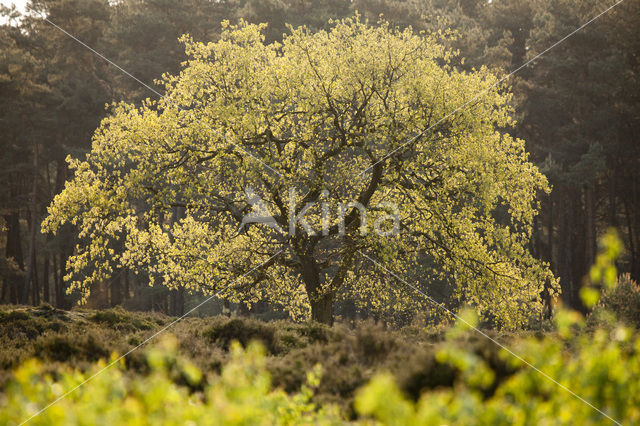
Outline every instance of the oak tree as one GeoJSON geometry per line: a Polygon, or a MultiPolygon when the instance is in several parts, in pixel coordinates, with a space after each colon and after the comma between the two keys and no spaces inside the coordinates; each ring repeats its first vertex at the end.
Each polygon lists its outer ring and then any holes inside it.
{"type": "Polygon", "coordinates": [[[542,310],[540,295],[546,281],[554,290],[557,283],[545,264],[533,258],[528,249],[532,221],[537,211],[536,193],[548,190],[546,179],[528,160],[523,141],[508,135],[513,123],[510,93],[487,68],[465,72],[451,65],[456,53],[443,46],[450,33],[415,33],[410,29],[399,30],[382,21],[372,26],[357,17],[334,22],[328,31],[312,32],[300,26],[278,43],[264,43],[263,25],[224,23],[219,41],[204,44],[183,36],[188,58],[179,74],[164,76],[165,96],[139,106],[117,103],[94,134],[91,152],[83,159],[68,159],[74,175],[51,205],[43,229],[54,232],[69,221],[79,229],[77,251],[69,260],[71,288],[87,291],[91,283],[107,279],[119,267],[148,272],[152,283],[225,297],[250,303],[263,299],[281,305],[293,316],[331,323],[336,296],[346,297],[378,310],[404,313],[430,309],[430,302],[393,278],[395,273],[428,295],[434,280],[449,282],[457,300],[474,306],[485,317],[506,328],[523,325],[542,310]],[[246,221],[256,205],[250,198],[258,199],[271,223],[246,221]]]}

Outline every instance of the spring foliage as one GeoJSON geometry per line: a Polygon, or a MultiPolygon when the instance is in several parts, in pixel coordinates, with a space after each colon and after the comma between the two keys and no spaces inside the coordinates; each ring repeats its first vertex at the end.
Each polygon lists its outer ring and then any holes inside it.
{"type": "MultiPolygon", "coordinates": [[[[494,388],[495,373],[487,362],[476,354],[458,349],[442,350],[439,356],[440,360],[453,364],[461,370],[462,381],[455,388],[425,392],[417,402],[410,401],[400,392],[392,377],[385,375],[378,376],[362,389],[356,399],[356,408],[360,414],[374,417],[383,424],[405,425],[420,424],[501,425],[550,424],[614,424],[611,420],[550,380],[504,351],[500,356],[519,370],[494,388]]],[[[541,339],[522,339],[512,349],[549,376],[615,420],[627,424],[634,424],[640,421],[638,393],[640,386],[636,378],[640,371],[640,339],[628,328],[621,326],[573,336],[571,329],[584,329],[584,320],[576,313],[562,312],[559,330],[565,337],[560,339],[552,336],[541,339]],[[571,351],[566,350],[567,345],[573,347],[571,351]]]]}
{"type": "MultiPolygon", "coordinates": [[[[177,374],[191,387],[197,387],[203,379],[201,371],[191,364],[176,357],[175,339],[165,338],[161,345],[150,351],[147,357],[152,373],[144,378],[130,379],[122,370],[122,363],[105,371],[33,419],[33,424],[138,424],[142,425],[165,424],[202,424],[206,425],[241,424],[301,424],[336,423],[340,418],[333,407],[318,408],[310,401],[313,386],[317,385],[319,371],[308,373],[308,383],[298,394],[291,396],[280,390],[272,389],[264,364],[264,353],[261,347],[253,344],[245,350],[238,344],[234,345],[232,358],[219,376],[200,393],[194,393],[174,382],[177,374]]],[[[42,373],[42,368],[35,360],[25,363],[15,374],[15,381],[9,384],[6,397],[1,404],[0,422],[4,424],[18,424],[34,414],[38,408],[59,397],[105,367],[104,361],[95,364],[92,370],[86,373],[70,370],[60,371],[58,380],[42,373]]]]}
{"type": "Polygon", "coordinates": [[[49,208],[43,229],[55,232],[66,222],[77,226],[79,239],[75,254],[69,259],[71,290],[80,289],[86,296],[90,284],[106,280],[122,267],[145,272],[153,283],[210,294],[233,284],[222,296],[250,303],[263,299],[282,305],[295,318],[308,317],[318,299],[332,301],[341,294],[371,308],[401,314],[431,309],[430,304],[399,286],[389,285],[389,274],[356,254],[363,250],[429,293],[429,282],[445,281],[454,289],[454,298],[472,305],[482,315],[505,327],[519,327],[541,311],[540,294],[546,281],[553,294],[558,284],[545,265],[531,257],[527,247],[537,209],[536,192],[548,190],[547,181],[529,161],[523,142],[503,131],[514,124],[509,94],[487,68],[466,72],[449,65],[456,54],[442,46],[449,33],[426,34],[392,28],[384,21],[373,27],[355,18],[332,23],[332,29],[311,34],[306,28],[292,29],[281,43],[265,44],[261,25],[223,23],[223,32],[218,42],[202,43],[183,37],[188,59],[179,75],[163,77],[167,97],[141,105],[117,104],[95,133],[91,152],[83,159],[68,159],[75,174],[49,208]],[[293,235],[281,235],[271,227],[253,224],[238,232],[243,215],[251,209],[244,196],[247,186],[260,196],[280,226],[288,231],[290,217],[298,215],[306,203],[317,203],[303,217],[317,232],[311,236],[298,224],[293,235]],[[389,213],[386,203],[393,201],[399,209],[400,234],[384,237],[370,231],[374,223],[389,213]],[[347,210],[344,236],[338,235],[337,204],[358,201],[369,210],[366,224],[352,207],[347,210]],[[321,201],[329,206],[332,218],[326,235],[321,232],[321,201]],[[268,262],[252,274],[244,274],[264,262],[268,262]],[[287,202],[292,187],[295,204],[287,202]]]}
{"type": "MultiPolygon", "coordinates": [[[[270,377],[266,370],[264,352],[259,346],[250,344],[245,351],[237,343],[232,345],[231,356],[220,373],[205,380],[201,371],[190,363],[176,356],[176,341],[169,338],[147,352],[147,362],[152,372],[143,376],[133,375],[118,364],[94,378],[31,420],[31,424],[203,424],[209,425],[272,424],[344,424],[347,416],[334,406],[313,403],[314,391],[328,373],[318,366],[308,373],[305,386],[289,394],[272,386],[270,377]]],[[[386,424],[401,425],[424,424],[486,425],[567,424],[612,424],[608,418],[505,351],[499,351],[499,362],[454,341],[476,332],[458,324],[436,355],[441,371],[451,369],[456,372],[454,385],[425,390],[416,402],[403,394],[394,377],[388,374],[379,374],[357,392],[354,405],[356,418],[354,424],[386,424]],[[504,363],[509,366],[507,373],[495,367],[504,363]]],[[[630,328],[612,323],[587,332],[584,320],[577,312],[560,311],[556,321],[557,333],[550,333],[541,338],[523,337],[509,339],[509,347],[546,374],[612,418],[625,424],[637,424],[640,420],[640,336],[630,328]]],[[[62,367],[52,377],[37,361],[31,360],[17,368],[0,401],[0,424],[19,424],[106,365],[102,360],[85,372],[62,367]]]]}

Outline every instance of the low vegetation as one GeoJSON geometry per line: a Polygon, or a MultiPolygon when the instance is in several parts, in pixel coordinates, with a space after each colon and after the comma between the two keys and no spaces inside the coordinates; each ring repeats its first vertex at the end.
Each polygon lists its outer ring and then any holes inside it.
{"type": "MultiPolygon", "coordinates": [[[[148,346],[137,350],[33,419],[33,424],[92,424],[106,418],[111,425],[128,423],[151,424],[160,419],[165,423],[230,424],[276,424],[366,422],[373,420],[386,424],[446,423],[453,424],[532,424],[547,422],[566,424],[610,424],[608,416],[626,423],[640,422],[640,383],[635,379],[640,373],[640,336],[631,325],[617,322],[613,313],[586,320],[577,312],[558,310],[552,330],[506,333],[484,330],[490,337],[524,355],[527,361],[599,409],[601,413],[476,332],[459,323],[441,331],[409,327],[393,331],[369,322],[352,327],[278,321],[266,322],[245,318],[185,318],[148,346]]],[[[119,309],[104,311],[60,311],[45,305],[38,308],[1,310],[0,334],[2,369],[0,423],[21,422],[51,402],[172,321],[164,315],[132,313],[119,309]]],[[[474,315],[467,311],[467,318],[473,325],[474,315]]]]}

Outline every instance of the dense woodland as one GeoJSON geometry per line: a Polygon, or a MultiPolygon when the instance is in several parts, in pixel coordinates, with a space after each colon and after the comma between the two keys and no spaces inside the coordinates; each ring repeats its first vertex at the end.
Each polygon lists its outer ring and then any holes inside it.
{"type": "MultiPolygon", "coordinates": [[[[532,160],[549,179],[551,194],[540,193],[541,213],[536,219],[530,250],[536,258],[549,262],[554,275],[559,277],[563,301],[572,308],[582,309],[579,290],[597,253],[597,239],[609,226],[618,228],[626,249],[617,268],[640,280],[640,125],[640,3],[629,0],[521,69],[524,64],[608,7],[613,1],[525,0],[395,1],[292,1],[124,0],[120,1],[78,0],[33,0],[25,17],[6,7],[1,10],[6,22],[0,29],[0,231],[0,265],[1,303],[37,305],[44,301],[61,308],[71,308],[80,296],[66,293],[66,263],[74,247],[74,230],[69,226],[56,235],[42,234],[39,227],[54,196],[60,192],[71,173],[65,160],[68,155],[77,157],[89,150],[93,133],[107,113],[104,105],[121,100],[137,103],[155,94],[42,19],[42,15],[158,91],[164,88],[155,82],[165,73],[176,74],[186,57],[179,36],[189,34],[197,41],[215,41],[220,37],[222,20],[267,23],[266,41],[278,41],[292,27],[305,25],[312,30],[326,27],[330,21],[358,14],[374,23],[381,15],[393,25],[429,31],[452,28],[459,34],[448,42],[461,52],[455,65],[463,71],[486,66],[500,75],[519,69],[510,79],[517,122],[513,135],[525,140],[532,160]]],[[[144,277],[123,269],[93,290],[89,306],[100,307],[120,305],[137,309],[160,310],[173,315],[184,313],[185,291],[148,287],[144,277]]]]}

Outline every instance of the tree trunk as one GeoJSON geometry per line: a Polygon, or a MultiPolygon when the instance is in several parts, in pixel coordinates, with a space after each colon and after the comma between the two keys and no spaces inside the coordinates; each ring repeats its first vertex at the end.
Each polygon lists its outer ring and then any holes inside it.
{"type": "Polygon", "coordinates": [[[173,316],[182,316],[184,313],[184,288],[180,287],[181,288],[175,289],[170,291],[170,314],[173,316]]]}
{"type": "Polygon", "coordinates": [[[626,221],[627,227],[627,231],[629,242],[627,248],[629,251],[632,276],[633,277],[637,268],[638,258],[637,260],[636,243],[634,237],[634,232],[632,218],[631,210],[629,207],[627,199],[623,197],[623,203],[625,210],[626,221]]]}
{"type": "Polygon", "coordinates": [[[320,276],[316,261],[312,256],[300,256],[301,264],[301,273],[311,308],[312,320],[329,325],[333,325],[333,310],[334,294],[330,291],[323,291],[320,280],[320,276]]]}
{"type": "Polygon", "coordinates": [[[109,302],[111,307],[113,307],[122,304],[122,283],[124,271],[122,269],[119,274],[111,280],[110,291],[110,298],[109,302]]]}
{"type": "Polygon", "coordinates": [[[64,277],[66,274],[66,268],[67,256],[65,248],[63,247],[60,252],[59,261],[59,273],[56,291],[56,307],[63,309],[67,308],[66,307],[66,301],[64,296],[65,292],[64,285],[64,277]]]}
{"type": "MultiPolygon", "coordinates": [[[[27,265],[27,271],[24,286],[22,292],[22,303],[28,304],[29,286],[34,280],[34,271],[36,267],[36,260],[35,256],[36,252],[36,231],[38,223],[37,199],[38,183],[38,144],[34,142],[33,151],[33,167],[34,165],[33,177],[31,203],[30,236],[29,241],[29,249],[27,265]]],[[[31,301],[35,304],[35,299],[31,301]]],[[[37,285],[34,281],[33,286],[37,285]]]]}
{"type": "Polygon", "coordinates": [[[617,208],[617,177],[616,166],[612,167],[612,172],[609,179],[609,225],[613,227],[618,227],[617,208]]]}
{"type": "Polygon", "coordinates": [[[125,268],[123,274],[123,278],[124,296],[124,300],[128,300],[131,296],[130,282],[129,275],[129,270],[125,268]]]}
{"type": "Polygon", "coordinates": [[[638,179],[635,174],[631,180],[632,184],[631,210],[635,220],[634,219],[635,226],[631,227],[631,231],[635,242],[635,261],[634,266],[631,271],[632,278],[636,280],[640,280],[640,262],[638,258],[638,252],[640,248],[639,242],[640,238],[640,204],[638,197],[640,190],[638,186],[638,179]]]}
{"type": "Polygon", "coordinates": [[[50,255],[46,254],[43,263],[43,299],[46,304],[51,302],[50,296],[49,277],[49,256],[50,255]]]}
{"type": "MultiPolygon", "coordinates": [[[[13,259],[21,270],[24,270],[24,263],[20,227],[20,221],[19,212],[15,211],[5,216],[5,219],[7,226],[6,257],[13,259]]],[[[15,304],[19,303],[19,284],[14,277],[7,285],[9,286],[9,299],[10,303],[15,304]]]]}
{"type": "Polygon", "coordinates": [[[60,282],[61,279],[58,267],[57,262],[56,263],[57,257],[55,253],[54,253],[51,260],[52,264],[52,269],[54,282],[53,295],[54,307],[61,308],[60,300],[59,295],[59,289],[61,285],[60,282]]]}
{"type": "Polygon", "coordinates": [[[574,296],[573,253],[574,249],[573,228],[574,211],[575,206],[571,197],[566,193],[562,200],[561,211],[566,211],[560,226],[560,244],[559,251],[558,270],[560,278],[560,284],[562,292],[562,299],[569,307],[574,308],[576,307],[574,296]]]}
{"type": "Polygon", "coordinates": [[[185,290],[182,286],[179,289],[179,297],[178,304],[179,312],[178,312],[180,316],[183,316],[185,312],[185,290]]]}
{"type": "Polygon", "coordinates": [[[318,296],[310,301],[311,307],[312,316],[312,320],[325,324],[329,325],[333,325],[333,311],[334,297],[333,293],[325,293],[325,294],[318,296]]]}
{"type": "Polygon", "coordinates": [[[570,246],[573,252],[571,256],[572,278],[571,291],[572,289],[572,307],[576,310],[586,313],[579,294],[585,280],[587,271],[586,264],[586,250],[587,244],[586,225],[587,221],[586,216],[586,204],[582,193],[578,192],[574,197],[573,202],[574,209],[568,211],[573,213],[573,220],[571,228],[572,242],[570,246]]]}
{"type": "Polygon", "coordinates": [[[585,189],[585,215],[586,213],[585,222],[585,266],[587,271],[595,261],[595,254],[597,249],[595,215],[595,198],[593,189],[588,186],[585,189]]]}
{"type": "MultiPolygon", "coordinates": [[[[537,257],[548,261],[550,270],[557,275],[557,271],[553,268],[555,264],[554,259],[553,247],[554,223],[553,194],[550,195],[544,209],[541,213],[540,220],[540,228],[535,232],[539,232],[538,246],[543,247],[537,252],[537,257]],[[546,213],[547,238],[546,243],[543,241],[545,225],[543,213],[546,213]]],[[[552,302],[550,290],[550,280],[545,280],[542,295],[542,299],[544,306],[543,318],[550,318],[552,311],[552,302]]]]}
{"type": "Polygon", "coordinates": [[[554,265],[555,267],[554,246],[554,237],[555,227],[554,214],[555,212],[554,207],[554,203],[553,194],[552,194],[549,201],[549,211],[548,234],[548,259],[551,271],[555,271],[554,265]]]}
{"type": "Polygon", "coordinates": [[[34,264],[32,280],[32,302],[34,306],[39,306],[41,302],[40,297],[40,292],[39,279],[38,272],[37,257],[35,250],[34,251],[34,257],[33,264],[34,264]]]}

